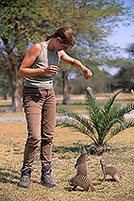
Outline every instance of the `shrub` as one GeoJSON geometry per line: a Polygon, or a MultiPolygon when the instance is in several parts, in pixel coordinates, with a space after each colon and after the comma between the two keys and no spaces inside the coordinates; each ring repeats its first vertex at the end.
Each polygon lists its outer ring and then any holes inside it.
{"type": "Polygon", "coordinates": [[[86,135],[93,141],[96,146],[104,146],[111,138],[127,128],[134,127],[134,121],[132,120],[127,121],[124,117],[125,114],[128,113],[134,109],[134,104],[128,104],[124,106],[123,106],[119,104],[114,104],[114,102],[117,96],[123,90],[121,90],[117,92],[101,107],[96,100],[96,99],[91,88],[88,87],[86,91],[86,101],[88,116],[86,117],[83,116],[71,111],[72,110],[67,110],[63,108],[58,108],[57,111],[60,115],[64,115],[66,117],[62,118],[58,118],[57,121],[57,126],[67,127],[71,127],[74,128],[82,133],[86,135]]]}

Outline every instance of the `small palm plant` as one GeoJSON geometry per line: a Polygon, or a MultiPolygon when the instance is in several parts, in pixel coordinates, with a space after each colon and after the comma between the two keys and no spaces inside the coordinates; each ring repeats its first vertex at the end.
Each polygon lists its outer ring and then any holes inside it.
{"type": "Polygon", "coordinates": [[[82,133],[88,136],[93,142],[96,147],[102,147],[104,148],[107,143],[112,137],[116,135],[120,132],[126,129],[134,126],[134,121],[130,120],[128,121],[124,118],[124,114],[128,113],[134,109],[134,104],[128,104],[124,106],[122,106],[118,104],[114,104],[115,99],[117,96],[122,90],[119,91],[104,104],[103,108],[98,104],[91,88],[88,87],[86,91],[86,102],[88,114],[87,118],[69,110],[66,110],[62,108],[58,108],[57,111],[60,115],[64,115],[64,118],[58,118],[57,121],[57,126],[68,127],[72,127],[76,129],[82,133]]]}

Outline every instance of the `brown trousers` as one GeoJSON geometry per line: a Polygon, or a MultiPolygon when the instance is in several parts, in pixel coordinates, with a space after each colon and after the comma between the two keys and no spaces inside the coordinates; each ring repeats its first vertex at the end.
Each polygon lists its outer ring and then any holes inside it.
{"type": "Polygon", "coordinates": [[[42,164],[46,165],[50,165],[51,163],[52,147],[52,142],[54,134],[55,127],[56,121],[56,105],[55,94],[53,89],[45,90],[47,89],[40,88],[24,87],[23,94],[23,99],[24,109],[26,116],[28,133],[28,137],[25,145],[24,158],[24,162],[23,166],[25,166],[32,167],[37,152],[37,148],[41,140],[40,160],[41,159],[42,164]]]}

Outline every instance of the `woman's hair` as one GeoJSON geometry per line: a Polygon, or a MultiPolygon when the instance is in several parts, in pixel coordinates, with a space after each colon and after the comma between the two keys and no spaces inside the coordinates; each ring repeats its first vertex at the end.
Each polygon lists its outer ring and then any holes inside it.
{"type": "Polygon", "coordinates": [[[73,28],[67,27],[64,27],[60,28],[57,30],[52,34],[47,35],[45,42],[46,41],[47,41],[52,38],[56,38],[58,37],[60,38],[60,42],[68,45],[72,47],[73,47],[73,46],[75,42],[75,34],[72,29],[73,28]]]}

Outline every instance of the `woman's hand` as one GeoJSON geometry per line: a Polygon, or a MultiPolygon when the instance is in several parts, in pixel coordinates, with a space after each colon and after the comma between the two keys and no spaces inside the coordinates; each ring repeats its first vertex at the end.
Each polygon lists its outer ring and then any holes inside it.
{"type": "Polygon", "coordinates": [[[92,74],[91,70],[87,69],[89,68],[84,67],[82,70],[85,78],[86,80],[90,78],[93,74],[92,74]]]}
{"type": "Polygon", "coordinates": [[[91,70],[90,70],[83,65],[80,61],[69,56],[63,51],[60,51],[59,54],[61,60],[71,65],[80,70],[82,70],[82,71],[84,75],[85,79],[89,79],[93,74],[92,74],[91,70]]]}
{"type": "Polygon", "coordinates": [[[59,72],[60,71],[58,67],[53,65],[51,65],[49,66],[44,68],[44,73],[53,75],[57,73],[55,72],[59,72]]]}

